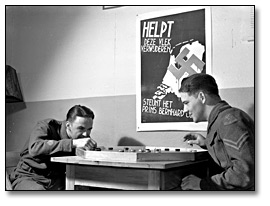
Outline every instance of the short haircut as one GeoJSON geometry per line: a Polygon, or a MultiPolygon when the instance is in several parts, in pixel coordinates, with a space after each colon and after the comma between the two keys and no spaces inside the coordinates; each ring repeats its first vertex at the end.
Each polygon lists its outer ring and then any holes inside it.
{"type": "Polygon", "coordinates": [[[214,95],[219,96],[219,92],[218,87],[214,78],[210,75],[203,73],[197,73],[183,79],[181,83],[181,87],[178,92],[187,93],[190,95],[193,95],[200,91],[202,91],[207,94],[210,95],[214,95]]]}
{"type": "Polygon", "coordinates": [[[90,118],[94,119],[94,112],[90,109],[88,107],[79,105],[76,105],[71,108],[70,109],[67,114],[66,119],[68,121],[73,122],[76,118],[77,116],[82,117],[90,118]]]}

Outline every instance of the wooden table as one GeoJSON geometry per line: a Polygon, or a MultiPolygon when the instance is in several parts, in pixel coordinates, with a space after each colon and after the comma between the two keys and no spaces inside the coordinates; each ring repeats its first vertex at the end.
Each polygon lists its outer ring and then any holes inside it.
{"type": "Polygon", "coordinates": [[[91,161],[78,156],[66,156],[62,157],[51,157],[52,162],[66,163],[66,190],[74,190],[76,185],[116,189],[127,190],[172,190],[178,187],[180,182],[183,177],[189,174],[194,174],[200,177],[204,177],[208,175],[207,163],[207,159],[196,161],[163,161],[141,162],[133,162],[91,161]]]}

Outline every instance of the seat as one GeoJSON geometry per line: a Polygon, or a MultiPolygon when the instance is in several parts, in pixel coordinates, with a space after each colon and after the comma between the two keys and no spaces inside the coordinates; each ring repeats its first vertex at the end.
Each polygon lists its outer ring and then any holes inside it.
{"type": "Polygon", "coordinates": [[[16,151],[8,151],[10,152],[6,152],[6,190],[11,190],[13,189],[11,185],[11,183],[9,177],[10,174],[14,169],[17,165],[20,159],[20,152],[16,151]]]}

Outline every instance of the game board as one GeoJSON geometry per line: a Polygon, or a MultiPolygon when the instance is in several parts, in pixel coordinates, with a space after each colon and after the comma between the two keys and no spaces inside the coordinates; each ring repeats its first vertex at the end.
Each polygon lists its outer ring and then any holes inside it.
{"type": "Polygon", "coordinates": [[[105,161],[128,162],[132,162],[153,161],[191,161],[198,160],[202,158],[205,158],[207,154],[207,150],[199,149],[186,148],[174,147],[164,147],[142,146],[117,146],[113,147],[98,147],[94,150],[89,150],[85,148],[76,148],[76,155],[93,161],[105,161]]]}

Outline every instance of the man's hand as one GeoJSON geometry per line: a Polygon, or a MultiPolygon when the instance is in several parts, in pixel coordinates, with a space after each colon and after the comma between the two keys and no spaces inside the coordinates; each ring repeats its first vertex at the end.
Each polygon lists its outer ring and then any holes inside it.
{"type": "Polygon", "coordinates": [[[205,145],[205,136],[204,138],[201,134],[195,133],[190,133],[184,137],[184,141],[188,141],[186,142],[191,145],[196,144],[202,147],[206,146],[205,145]]]}
{"type": "Polygon", "coordinates": [[[201,190],[200,185],[200,181],[202,180],[198,177],[194,175],[189,175],[184,178],[182,180],[181,186],[182,190],[201,190]]]}
{"type": "Polygon", "coordinates": [[[97,142],[95,141],[91,138],[90,137],[90,141],[89,139],[84,147],[86,150],[94,150],[97,146],[97,142]]]}
{"type": "Polygon", "coordinates": [[[73,147],[77,148],[80,147],[85,147],[89,150],[93,149],[97,147],[97,143],[92,139],[89,137],[85,138],[73,139],[73,147]]]}

